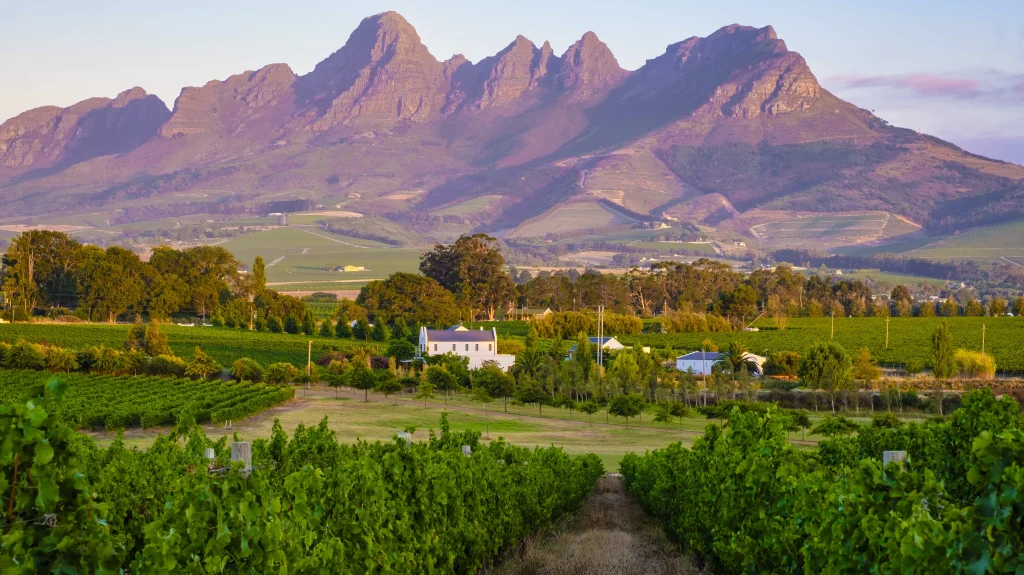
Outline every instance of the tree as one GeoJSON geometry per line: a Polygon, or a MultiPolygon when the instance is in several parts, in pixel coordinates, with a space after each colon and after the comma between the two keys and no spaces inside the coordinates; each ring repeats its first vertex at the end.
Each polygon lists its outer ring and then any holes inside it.
{"type": "Polygon", "coordinates": [[[959,315],[959,305],[953,297],[949,296],[941,305],[941,315],[947,317],[954,317],[959,315]]]}
{"type": "Polygon", "coordinates": [[[267,320],[267,329],[272,333],[281,333],[283,330],[283,326],[281,321],[279,317],[274,316],[270,316],[267,320]]]}
{"type": "Polygon", "coordinates": [[[398,316],[393,319],[393,327],[391,337],[395,339],[407,340],[413,335],[404,317],[398,316]]]}
{"type": "Polygon", "coordinates": [[[298,334],[300,327],[297,317],[293,314],[286,314],[284,322],[284,332],[291,334],[298,334]]]}
{"type": "Polygon", "coordinates": [[[351,338],[353,335],[352,329],[350,325],[350,321],[346,315],[343,314],[339,316],[335,325],[335,335],[339,338],[351,338]]]}
{"type": "Polygon", "coordinates": [[[421,381],[417,387],[417,390],[413,398],[418,401],[423,400],[425,409],[427,406],[427,401],[435,397],[434,391],[436,391],[434,385],[424,378],[421,381]]]}
{"type": "Polygon", "coordinates": [[[989,302],[988,311],[989,315],[994,317],[1003,316],[1007,313],[1008,304],[1006,300],[1000,297],[995,297],[989,302]]]}
{"type": "Polygon", "coordinates": [[[416,346],[405,339],[393,339],[388,343],[387,355],[402,360],[407,360],[415,357],[416,350],[416,346]]]}
{"type": "MultiPolygon", "coordinates": [[[[379,370],[377,374],[377,380],[374,388],[376,392],[383,394],[385,399],[390,395],[396,394],[402,390],[402,385],[396,375],[391,369],[386,370],[379,370]]],[[[397,394],[395,397],[395,405],[397,405],[397,394]]]]}
{"type": "Polygon", "coordinates": [[[809,352],[801,364],[799,374],[805,385],[813,390],[824,389],[829,395],[833,412],[835,412],[835,398],[839,391],[847,388],[851,382],[851,373],[852,363],[846,352],[839,344],[832,342],[816,344],[809,352]]]}
{"type": "Polygon", "coordinates": [[[542,407],[544,403],[550,400],[550,396],[543,388],[535,378],[527,374],[523,374],[519,379],[515,392],[515,399],[524,404],[538,404],[538,414],[542,416],[542,407]]]}
{"type": "Polygon", "coordinates": [[[643,396],[638,394],[623,394],[613,397],[608,407],[609,414],[626,417],[626,426],[629,427],[629,418],[638,416],[641,412],[645,404],[645,400],[643,396]]]}
{"type": "Polygon", "coordinates": [[[436,281],[454,294],[458,303],[473,309],[475,315],[482,314],[492,321],[498,309],[506,309],[515,298],[516,292],[514,283],[503,268],[505,261],[497,247],[497,240],[483,233],[470,236],[462,236],[453,245],[438,244],[421,258],[420,269],[423,275],[436,281]]]}
{"type": "Polygon", "coordinates": [[[109,323],[113,323],[118,316],[130,309],[141,307],[145,288],[145,266],[136,254],[118,246],[113,246],[104,251],[90,251],[78,276],[79,304],[95,310],[107,317],[109,323]]]}
{"type": "Polygon", "coordinates": [[[536,375],[547,358],[534,347],[528,347],[525,351],[517,356],[511,369],[513,374],[517,377],[524,375],[532,377],[536,375]]]}
{"type": "Polygon", "coordinates": [[[378,319],[371,332],[370,337],[373,341],[382,342],[388,341],[391,335],[388,327],[381,317],[378,319]]]}
{"type": "Polygon", "coordinates": [[[302,333],[308,336],[313,336],[316,332],[316,322],[314,314],[311,310],[307,310],[303,317],[301,327],[302,333]]]}
{"type": "Polygon", "coordinates": [[[949,379],[955,376],[958,370],[954,355],[951,334],[947,322],[943,321],[937,327],[932,337],[932,357],[933,373],[936,379],[942,380],[949,379]]]}
{"type": "Polygon", "coordinates": [[[329,338],[334,336],[334,331],[330,319],[326,319],[321,322],[320,321],[319,334],[321,337],[325,337],[329,338]]]}
{"type": "Polygon", "coordinates": [[[507,411],[507,403],[508,397],[514,393],[515,385],[515,378],[511,375],[507,373],[499,366],[492,362],[485,362],[480,368],[472,371],[470,375],[472,385],[474,389],[483,389],[492,397],[500,397],[504,399],[504,411],[507,411]]]}
{"type": "Polygon", "coordinates": [[[457,378],[450,372],[449,372],[446,365],[429,365],[426,370],[426,379],[437,389],[443,390],[445,394],[445,403],[447,406],[448,392],[457,388],[457,378]]]}
{"type": "Polygon", "coordinates": [[[264,378],[268,383],[279,384],[284,384],[294,381],[299,374],[299,370],[290,363],[284,362],[270,364],[266,369],[264,378]]]}
{"type": "Polygon", "coordinates": [[[748,373],[759,373],[759,368],[757,364],[750,355],[748,348],[737,341],[730,341],[723,352],[720,352],[716,364],[720,365],[724,371],[736,376],[745,370],[748,373]]]}
{"type": "Polygon", "coordinates": [[[395,317],[402,317],[403,321],[424,324],[449,325],[457,321],[460,316],[455,295],[435,279],[423,275],[401,272],[397,272],[383,280],[376,280],[369,283],[360,290],[356,303],[374,316],[375,323],[381,323],[380,316],[395,317]]]}
{"type": "Polygon", "coordinates": [[[193,358],[187,363],[185,371],[185,376],[198,377],[204,379],[214,374],[221,372],[222,368],[219,363],[197,346],[193,358]]]}
{"type": "Polygon", "coordinates": [[[865,347],[861,347],[858,351],[853,361],[853,369],[851,374],[854,379],[868,381],[874,381],[880,378],[882,369],[878,368],[871,356],[870,351],[865,347]]]}
{"type": "Polygon", "coordinates": [[[365,319],[359,318],[352,329],[352,335],[354,339],[365,341],[369,340],[370,328],[368,321],[365,319]]]}
{"type": "Polygon", "coordinates": [[[249,358],[238,358],[232,365],[230,372],[233,378],[239,381],[261,382],[263,375],[263,367],[257,362],[249,358]]]}
{"type": "Polygon", "coordinates": [[[592,415],[598,411],[599,411],[600,407],[596,402],[592,400],[588,400],[583,402],[578,405],[578,409],[589,416],[590,423],[592,426],[592,415]]]}
{"type": "Polygon", "coordinates": [[[1014,300],[1013,311],[1015,316],[1024,316],[1024,296],[1020,296],[1014,300]]]}
{"type": "Polygon", "coordinates": [[[46,367],[52,371],[69,373],[79,368],[75,353],[67,349],[56,347],[49,347],[46,352],[46,367]]]}
{"type": "Polygon", "coordinates": [[[373,371],[369,366],[367,361],[357,361],[354,359],[347,375],[347,378],[351,387],[364,391],[364,402],[368,402],[368,391],[374,388],[377,382],[377,379],[373,371]]]}

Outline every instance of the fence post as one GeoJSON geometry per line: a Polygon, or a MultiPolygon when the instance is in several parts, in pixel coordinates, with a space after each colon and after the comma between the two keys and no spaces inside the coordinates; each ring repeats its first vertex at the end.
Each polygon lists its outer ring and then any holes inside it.
{"type": "Polygon", "coordinates": [[[894,462],[898,463],[900,468],[903,469],[908,458],[906,451],[883,451],[883,455],[882,459],[883,463],[883,469],[888,466],[889,463],[894,462]]]}
{"type": "Polygon", "coordinates": [[[470,457],[472,452],[471,450],[471,446],[467,445],[462,445],[462,452],[465,456],[470,457]]]}
{"type": "Polygon", "coordinates": [[[231,461],[242,461],[244,465],[243,470],[243,476],[248,477],[252,469],[252,459],[251,442],[232,442],[231,461]]]}

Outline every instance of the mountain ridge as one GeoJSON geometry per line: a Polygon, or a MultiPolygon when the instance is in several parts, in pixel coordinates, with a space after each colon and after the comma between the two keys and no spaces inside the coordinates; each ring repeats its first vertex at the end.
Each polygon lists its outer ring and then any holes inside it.
{"type": "Polygon", "coordinates": [[[677,219],[688,215],[679,207],[702,195],[718,195],[740,211],[758,208],[807,211],[878,210],[899,214],[933,229],[973,225],[1024,213],[1024,168],[971,155],[948,143],[890,125],[823,89],[801,55],[789,49],[772,27],[726,26],[703,38],[693,37],[671,44],[636,70],[625,70],[594,32],[587,32],[560,55],[520,35],[496,54],[472,63],[460,54],[441,61],[425,47],[414,27],[394,11],[364,18],[342,47],[300,76],[286,64],[273,64],[182,90],[172,108],[136,87],[113,99],[93,98],[66,108],[46,107],[31,110],[0,124],[0,216],[62,214],[88,204],[91,209],[167,201],[183,193],[231,192],[230,200],[185,202],[174,210],[242,213],[266,196],[298,197],[438,229],[441,221],[424,221],[423,211],[485,195],[501,196],[500,209],[467,216],[469,228],[495,231],[514,227],[570,198],[592,195],[646,216],[672,212],[677,219]],[[386,196],[410,188],[426,190],[416,202],[397,204],[386,196]],[[598,187],[589,189],[581,173],[589,171],[598,187]]]}

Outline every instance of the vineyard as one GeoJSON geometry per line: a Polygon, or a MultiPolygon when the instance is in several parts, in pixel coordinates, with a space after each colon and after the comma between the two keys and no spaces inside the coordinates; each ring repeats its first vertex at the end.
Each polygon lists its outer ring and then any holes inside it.
{"type": "MultiPolygon", "coordinates": [[[[265,332],[257,332],[240,329],[164,325],[160,328],[169,338],[170,347],[179,357],[190,357],[197,345],[219,362],[227,366],[240,357],[248,357],[266,365],[277,362],[287,362],[297,366],[304,366],[307,361],[307,342],[312,341],[312,359],[315,360],[333,349],[343,350],[361,346],[376,349],[376,343],[343,339],[265,332]]],[[[20,339],[32,342],[45,342],[63,347],[74,349],[103,345],[120,349],[123,345],[131,326],[127,324],[61,324],[18,323],[0,325],[0,340],[12,343],[20,339]]]]}
{"type": "Polygon", "coordinates": [[[76,428],[91,429],[118,429],[130,427],[150,427],[173,424],[186,412],[199,423],[241,419],[294,397],[294,388],[267,384],[212,381],[157,377],[111,376],[73,373],[57,375],[41,372],[0,370],[0,404],[24,402],[38,395],[48,380],[56,377],[67,385],[61,416],[76,428]]]}
{"type": "Polygon", "coordinates": [[[252,442],[252,473],[229,461],[230,449],[224,438],[216,443],[185,421],[145,451],[126,448],[119,440],[105,450],[67,428],[59,418],[61,385],[51,385],[49,400],[0,407],[0,476],[4,493],[13,494],[0,519],[0,571],[7,573],[158,573],[475,573],[540,526],[578,507],[605,471],[594,455],[571,458],[556,448],[523,449],[498,441],[483,446],[477,432],[452,433],[443,417],[439,436],[431,432],[428,441],[340,444],[324,420],[318,427],[298,427],[290,439],[277,425],[271,438],[252,442]],[[213,448],[214,460],[204,458],[206,448],[213,448]]]}
{"type": "Polygon", "coordinates": [[[1019,404],[1007,397],[997,401],[989,391],[970,393],[949,421],[863,428],[856,437],[825,440],[816,453],[797,450],[785,441],[786,416],[770,409],[766,414],[733,412],[724,431],[714,425],[688,450],[678,444],[642,456],[626,455],[621,466],[629,492],[662,521],[669,537],[678,542],[684,552],[702,557],[714,573],[1022,573],[1024,566],[1024,437],[1019,404]],[[895,462],[882,469],[882,450],[907,450],[909,460],[903,469],[895,462]]]}

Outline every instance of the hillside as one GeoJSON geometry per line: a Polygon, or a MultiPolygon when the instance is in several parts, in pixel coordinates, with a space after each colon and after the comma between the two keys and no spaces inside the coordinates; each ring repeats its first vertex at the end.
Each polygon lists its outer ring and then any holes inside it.
{"type": "Polygon", "coordinates": [[[1024,215],[1024,168],[976,156],[935,138],[895,127],[823,89],[801,55],[788,49],[773,29],[730,25],[704,38],[683,39],[633,72],[622,69],[610,49],[591,31],[560,55],[520,35],[499,53],[474,63],[459,55],[440,61],[425,48],[414,28],[394,11],[365,18],[343,46],[302,77],[281,63],[182,90],[172,109],[137,87],[110,99],[94,98],[65,109],[44,106],[0,124],[0,224],[31,224],[50,218],[104,212],[108,226],[197,214],[239,215],[266,212],[266,201],[307,200],[307,204],[385,218],[428,238],[445,236],[452,229],[509,232],[538,220],[556,224],[566,205],[599,201],[621,207],[624,214],[610,218],[606,209],[583,210],[573,229],[597,229],[626,220],[665,218],[712,225],[748,212],[873,212],[898,215],[929,231],[951,231],[1024,215]]]}

